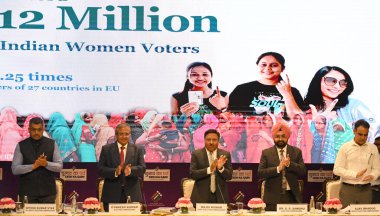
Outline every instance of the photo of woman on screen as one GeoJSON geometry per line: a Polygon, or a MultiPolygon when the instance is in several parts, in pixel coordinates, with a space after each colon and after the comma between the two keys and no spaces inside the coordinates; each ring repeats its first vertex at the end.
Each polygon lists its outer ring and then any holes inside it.
{"type": "Polygon", "coordinates": [[[267,113],[271,113],[277,116],[281,116],[286,109],[285,115],[292,117],[295,113],[300,112],[299,108],[303,109],[303,98],[297,89],[290,86],[289,79],[285,80],[282,79],[281,74],[285,68],[285,59],[281,54],[274,52],[267,52],[260,55],[256,61],[257,67],[257,71],[260,75],[260,79],[250,82],[238,85],[231,93],[229,99],[229,110],[235,113],[242,113],[248,115],[264,115],[267,113]]]}
{"type": "Polygon", "coordinates": [[[220,91],[218,87],[216,89],[212,89],[212,82],[213,72],[211,67],[208,63],[202,62],[192,62],[187,68],[187,79],[183,90],[172,95],[171,100],[171,111],[172,115],[184,114],[187,116],[196,113],[201,110],[205,112],[212,111],[220,111],[226,109],[228,105],[228,100],[227,93],[223,91],[220,91]],[[189,92],[199,93],[199,101],[193,101],[189,96],[189,92]]]}
{"type": "MultiPolygon", "coordinates": [[[[376,122],[374,115],[366,105],[360,101],[349,97],[349,95],[354,91],[354,85],[350,76],[346,71],[339,67],[333,66],[325,66],[318,70],[312,79],[305,98],[305,104],[310,106],[312,111],[313,119],[316,119],[316,115],[320,114],[326,117],[328,121],[331,121],[334,132],[334,147],[336,154],[342,144],[353,138],[352,125],[354,122],[360,119],[364,119],[372,124],[376,122]]],[[[369,140],[370,142],[373,138],[373,132],[370,131],[369,140]]],[[[375,127],[371,127],[372,131],[375,127]]]]}

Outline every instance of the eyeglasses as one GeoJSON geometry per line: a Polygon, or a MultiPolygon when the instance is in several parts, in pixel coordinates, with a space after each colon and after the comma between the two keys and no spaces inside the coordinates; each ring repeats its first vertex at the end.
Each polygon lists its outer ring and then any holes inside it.
{"type": "Polygon", "coordinates": [[[324,83],[328,86],[333,86],[337,84],[335,83],[339,83],[339,86],[343,88],[347,87],[348,82],[344,79],[338,81],[336,78],[332,77],[324,77],[324,83]]]}

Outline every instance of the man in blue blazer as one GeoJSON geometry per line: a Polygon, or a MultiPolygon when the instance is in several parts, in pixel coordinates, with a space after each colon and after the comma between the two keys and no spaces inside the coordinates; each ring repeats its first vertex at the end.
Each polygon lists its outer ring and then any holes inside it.
{"type": "Polygon", "coordinates": [[[104,209],[108,211],[108,203],[124,203],[127,201],[127,197],[130,196],[133,202],[141,202],[143,201],[140,183],[141,182],[146,169],[144,158],[144,153],[143,149],[133,144],[129,143],[131,131],[130,127],[126,123],[117,125],[115,132],[117,142],[103,146],[101,152],[98,167],[99,175],[105,179],[101,200],[104,204],[104,209]]]}
{"type": "Polygon", "coordinates": [[[296,147],[287,144],[291,131],[287,124],[283,122],[280,122],[272,127],[272,135],[274,140],[275,146],[263,150],[262,153],[258,170],[258,174],[260,178],[264,178],[265,182],[264,195],[264,201],[267,205],[267,211],[276,211],[277,204],[282,203],[302,203],[302,195],[299,188],[298,179],[306,174],[306,168],[302,157],[302,153],[300,149],[296,147]]]}

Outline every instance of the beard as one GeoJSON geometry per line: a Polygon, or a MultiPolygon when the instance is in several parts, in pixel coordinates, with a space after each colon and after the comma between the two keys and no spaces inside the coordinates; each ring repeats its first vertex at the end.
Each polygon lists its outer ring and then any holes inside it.
{"type": "Polygon", "coordinates": [[[279,141],[275,142],[275,144],[277,147],[281,149],[285,147],[287,143],[283,141],[279,141]]]}

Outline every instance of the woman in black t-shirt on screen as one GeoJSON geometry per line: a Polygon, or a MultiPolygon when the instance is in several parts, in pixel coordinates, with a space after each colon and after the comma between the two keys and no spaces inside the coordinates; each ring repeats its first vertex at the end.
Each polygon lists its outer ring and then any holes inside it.
{"type": "Polygon", "coordinates": [[[290,86],[288,76],[285,81],[280,77],[285,68],[285,59],[281,54],[274,52],[266,52],[259,56],[256,63],[258,71],[262,77],[258,80],[238,85],[232,92],[229,98],[229,111],[237,113],[242,113],[246,115],[263,115],[267,113],[272,113],[276,116],[287,117],[291,117],[302,110],[299,109],[303,107],[303,100],[301,95],[297,89],[290,86]]]}

